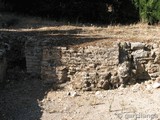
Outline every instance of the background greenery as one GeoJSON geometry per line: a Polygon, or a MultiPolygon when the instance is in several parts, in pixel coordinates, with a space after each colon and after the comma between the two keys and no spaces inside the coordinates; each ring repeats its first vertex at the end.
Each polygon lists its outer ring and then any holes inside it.
{"type": "Polygon", "coordinates": [[[148,22],[149,24],[153,24],[159,22],[160,18],[160,1],[158,0],[135,0],[133,1],[135,5],[139,11],[139,15],[142,22],[148,22]]]}

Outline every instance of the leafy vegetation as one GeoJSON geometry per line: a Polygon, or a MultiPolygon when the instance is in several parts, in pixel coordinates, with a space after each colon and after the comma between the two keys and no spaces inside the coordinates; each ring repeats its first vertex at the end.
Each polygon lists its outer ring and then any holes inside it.
{"type": "Polygon", "coordinates": [[[135,5],[138,9],[139,11],[139,15],[142,22],[146,22],[150,24],[158,23],[160,19],[160,1],[158,0],[133,0],[133,1],[135,5]]]}

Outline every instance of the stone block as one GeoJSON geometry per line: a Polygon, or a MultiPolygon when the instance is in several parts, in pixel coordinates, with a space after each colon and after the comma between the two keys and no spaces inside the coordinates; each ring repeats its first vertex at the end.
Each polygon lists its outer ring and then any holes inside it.
{"type": "Polygon", "coordinates": [[[145,45],[145,43],[138,42],[134,42],[134,44],[132,41],[131,45],[131,49],[134,50],[144,49],[145,45]]]}
{"type": "Polygon", "coordinates": [[[149,54],[151,54],[147,51],[145,51],[142,49],[138,50],[137,50],[131,53],[131,55],[135,58],[145,58],[149,57],[149,54]]]}

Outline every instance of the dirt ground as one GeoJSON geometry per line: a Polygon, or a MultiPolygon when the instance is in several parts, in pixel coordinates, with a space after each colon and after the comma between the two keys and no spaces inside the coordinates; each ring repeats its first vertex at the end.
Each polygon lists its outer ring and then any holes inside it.
{"type": "MultiPolygon", "coordinates": [[[[133,86],[129,87],[115,90],[104,91],[90,92],[77,92],[78,97],[77,95],[76,97],[71,96],[67,96],[68,92],[64,91],[58,92],[49,92],[47,96],[44,100],[40,102],[43,109],[43,111],[41,119],[44,120],[129,120],[159,120],[160,118],[160,111],[159,104],[160,106],[159,100],[160,94],[159,89],[155,90],[151,92],[144,90],[141,89],[136,91],[132,90],[133,86]]],[[[73,91],[70,93],[75,94],[73,91]]]]}
{"type": "Polygon", "coordinates": [[[152,84],[146,84],[146,82],[142,82],[141,84],[137,84],[123,88],[123,87],[114,90],[102,91],[91,91],[87,92],[70,90],[53,90],[53,87],[44,85],[42,81],[36,78],[29,77],[22,81],[16,81],[16,83],[11,83],[4,87],[6,88],[0,91],[0,116],[1,120],[160,120],[160,101],[159,103],[160,96],[160,88],[151,88],[152,84]]]}
{"type": "MultiPolygon", "coordinates": [[[[92,91],[88,92],[69,90],[71,89],[63,90],[54,90],[52,85],[48,86],[44,85],[42,80],[35,77],[28,76],[24,76],[22,80],[12,81],[8,84],[2,89],[0,89],[0,120],[160,120],[160,88],[153,89],[153,88],[143,82],[132,86],[128,86],[125,88],[121,87],[117,89],[113,90],[103,91],[92,91]]],[[[42,35],[46,37],[55,37],[60,35],[62,39],[72,35],[72,39],[78,40],[79,39],[89,37],[93,39],[94,41],[87,42],[79,45],[95,44],[97,39],[101,39],[101,42],[108,40],[108,43],[116,41],[130,41],[155,42],[160,42],[160,26],[150,26],[143,24],[139,24],[124,26],[119,25],[115,26],[107,26],[83,25],[79,24],[75,25],[69,23],[65,23],[45,21],[35,19],[31,18],[21,18],[9,15],[5,17],[2,15],[0,15],[1,18],[5,18],[10,19],[9,17],[13,17],[19,20],[19,22],[5,28],[0,28],[0,32],[4,34],[22,34],[35,36],[42,35]]]]}

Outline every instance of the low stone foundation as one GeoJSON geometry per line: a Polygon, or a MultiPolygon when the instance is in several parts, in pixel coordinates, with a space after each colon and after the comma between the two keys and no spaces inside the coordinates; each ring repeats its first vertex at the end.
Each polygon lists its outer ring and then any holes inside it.
{"type": "Polygon", "coordinates": [[[30,73],[36,72],[34,73],[40,74],[45,83],[61,84],[69,81],[70,86],[74,89],[89,90],[106,89],[115,88],[123,84],[130,84],[135,83],[141,81],[152,79],[156,79],[160,74],[160,49],[158,44],[145,43],[137,42],[126,42],[116,43],[116,42],[111,45],[104,44],[98,43],[94,45],[78,46],[56,46],[49,41],[44,41],[38,43],[30,40],[26,43],[25,50],[26,55],[27,71],[30,73]]]}

